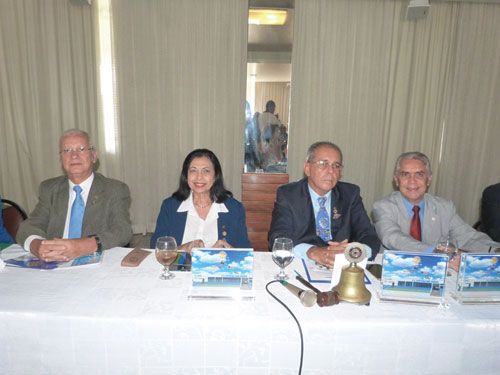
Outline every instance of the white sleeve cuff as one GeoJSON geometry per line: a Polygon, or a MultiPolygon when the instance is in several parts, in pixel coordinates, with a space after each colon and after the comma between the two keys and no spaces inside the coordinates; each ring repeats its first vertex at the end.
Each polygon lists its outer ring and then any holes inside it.
{"type": "Polygon", "coordinates": [[[310,244],[305,243],[301,243],[301,244],[296,245],[293,250],[294,250],[294,254],[297,259],[309,259],[307,255],[307,251],[312,247],[315,246],[310,244]]]}
{"type": "Polygon", "coordinates": [[[36,239],[42,239],[40,240],[46,239],[42,237],[37,235],[31,235],[25,240],[24,245],[24,250],[30,252],[30,250],[31,242],[36,239]]]}

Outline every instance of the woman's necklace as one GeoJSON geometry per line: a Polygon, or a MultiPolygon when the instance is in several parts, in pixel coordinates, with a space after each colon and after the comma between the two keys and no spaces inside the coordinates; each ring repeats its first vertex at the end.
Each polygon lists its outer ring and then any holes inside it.
{"type": "Polygon", "coordinates": [[[210,203],[209,203],[205,205],[197,204],[195,202],[194,206],[199,208],[202,209],[209,207],[212,203],[211,201],[210,203]]]}

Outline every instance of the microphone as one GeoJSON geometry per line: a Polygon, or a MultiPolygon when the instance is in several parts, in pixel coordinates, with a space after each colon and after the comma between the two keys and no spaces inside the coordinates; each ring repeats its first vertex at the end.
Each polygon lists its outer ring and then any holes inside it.
{"type": "Polygon", "coordinates": [[[324,292],[321,291],[316,288],[306,280],[296,271],[297,274],[296,279],[300,281],[304,285],[312,289],[316,294],[317,303],[319,307],[330,306],[340,303],[339,298],[338,292],[334,291],[324,292]]]}
{"type": "Polygon", "coordinates": [[[305,306],[307,307],[311,307],[315,304],[317,300],[317,296],[316,295],[313,291],[301,289],[292,284],[288,283],[285,281],[281,281],[282,285],[286,288],[293,294],[300,299],[301,303],[305,306]]]}

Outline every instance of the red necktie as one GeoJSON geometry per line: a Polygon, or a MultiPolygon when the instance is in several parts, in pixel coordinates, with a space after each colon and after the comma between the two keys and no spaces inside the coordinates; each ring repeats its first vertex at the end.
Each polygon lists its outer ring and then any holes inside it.
{"type": "Polygon", "coordinates": [[[419,241],[421,241],[422,240],[421,235],[421,224],[419,215],[420,207],[418,206],[414,206],[413,209],[414,214],[410,225],[410,236],[419,241]]]}

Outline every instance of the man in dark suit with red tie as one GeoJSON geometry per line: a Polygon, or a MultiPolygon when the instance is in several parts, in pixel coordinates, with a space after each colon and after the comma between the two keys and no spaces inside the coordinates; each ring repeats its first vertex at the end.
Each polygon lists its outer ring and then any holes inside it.
{"type": "Polygon", "coordinates": [[[286,237],[292,239],[294,246],[294,253],[297,258],[314,260],[321,264],[332,268],[336,254],[343,253],[348,243],[355,241],[363,243],[367,248],[368,257],[374,258],[380,246],[380,242],[365,210],[360,195],[360,189],[356,185],[339,181],[343,165],[342,152],[338,146],[330,142],[317,142],[309,147],[306,160],[304,164],[304,171],[307,177],[297,182],[289,183],[278,188],[269,235],[270,247],[278,237],[286,237]]]}
{"type": "Polygon", "coordinates": [[[400,155],[396,162],[394,173],[394,180],[399,190],[374,203],[373,210],[376,231],[384,247],[391,250],[419,252],[433,252],[440,239],[450,234],[457,242],[459,249],[475,252],[488,252],[500,247],[500,243],[495,242],[485,234],[475,230],[461,219],[457,213],[454,205],[451,201],[425,193],[432,179],[431,165],[427,156],[419,152],[410,152],[400,155]]]}

